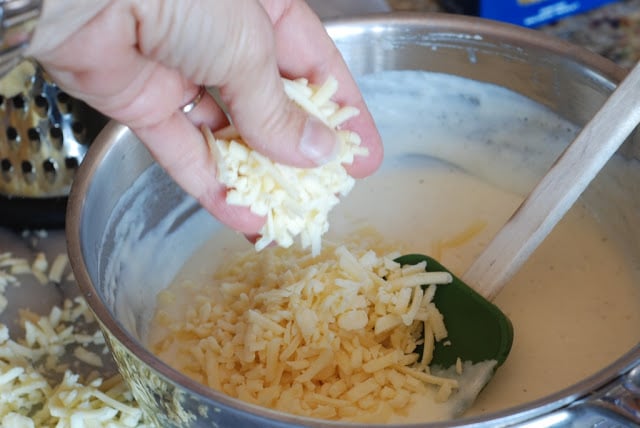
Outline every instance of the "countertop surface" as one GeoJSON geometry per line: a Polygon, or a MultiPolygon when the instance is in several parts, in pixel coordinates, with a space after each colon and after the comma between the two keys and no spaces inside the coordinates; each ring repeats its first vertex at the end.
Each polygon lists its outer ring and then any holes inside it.
{"type": "MultiPolygon", "coordinates": [[[[608,4],[592,10],[565,18],[554,23],[538,27],[537,30],[545,32],[589,49],[615,62],[625,68],[631,68],[640,57],[640,0],[624,0],[608,4]]],[[[436,0],[388,0],[389,4],[396,10],[439,12],[443,11],[436,0]]]]}

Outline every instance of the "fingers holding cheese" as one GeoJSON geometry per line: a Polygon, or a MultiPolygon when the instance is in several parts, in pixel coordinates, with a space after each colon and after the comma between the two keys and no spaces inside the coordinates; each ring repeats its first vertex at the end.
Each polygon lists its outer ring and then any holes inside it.
{"type": "Polygon", "coordinates": [[[340,129],[341,124],[359,114],[359,110],[350,106],[340,106],[331,99],[338,89],[337,79],[330,78],[322,85],[312,85],[306,79],[282,80],[287,96],[316,121],[333,130],[337,138],[337,149],[334,158],[319,166],[312,168],[301,168],[276,162],[251,147],[233,125],[219,131],[214,135],[207,126],[202,129],[217,167],[216,179],[227,187],[225,202],[232,206],[248,207],[253,214],[265,217],[266,221],[259,231],[260,237],[255,243],[256,250],[261,250],[273,242],[283,247],[289,247],[298,236],[303,248],[310,247],[313,254],[318,254],[321,247],[321,237],[329,228],[328,215],[332,208],[339,202],[339,198],[348,195],[354,184],[354,179],[346,172],[345,165],[351,165],[356,157],[366,157],[369,150],[360,146],[361,140],[357,133],[340,129]]]}
{"type": "Polygon", "coordinates": [[[144,141],[154,157],[181,187],[198,200],[202,206],[224,224],[245,234],[254,235],[259,231],[265,221],[263,217],[252,213],[247,207],[233,206],[226,203],[227,188],[216,179],[217,165],[198,126],[218,128],[226,122],[225,116],[209,94],[205,94],[201,102],[187,115],[180,111],[176,112],[166,120],[151,126],[134,129],[139,138],[144,141]]]}
{"type": "Polygon", "coordinates": [[[293,0],[259,0],[273,22],[277,63],[282,76],[292,79],[304,76],[313,84],[321,85],[332,76],[338,83],[339,88],[332,100],[343,106],[351,106],[357,109],[360,113],[341,124],[341,128],[357,133],[362,140],[361,145],[367,149],[368,155],[356,157],[352,163],[344,166],[353,178],[362,178],[371,174],[378,168],[382,160],[383,150],[381,138],[359,89],[339,50],[325,29],[323,24],[305,2],[293,0]]]}

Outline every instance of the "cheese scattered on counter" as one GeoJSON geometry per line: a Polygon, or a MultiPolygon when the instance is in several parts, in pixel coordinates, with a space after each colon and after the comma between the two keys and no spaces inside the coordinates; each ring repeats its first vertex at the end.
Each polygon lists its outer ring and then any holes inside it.
{"type": "Polygon", "coordinates": [[[379,255],[373,251],[325,243],[319,256],[314,257],[296,246],[286,249],[275,247],[234,256],[233,263],[224,263],[215,274],[213,283],[204,284],[184,283],[160,293],[150,341],[150,348],[167,363],[196,380],[228,395],[262,406],[310,417],[363,422],[384,422],[395,413],[402,414],[415,400],[428,399],[422,394],[434,387],[436,398],[444,400],[458,387],[456,380],[435,376],[429,372],[430,352],[420,355],[415,351],[420,344],[427,350],[432,349],[434,341],[446,337],[441,315],[432,301],[436,285],[452,281],[448,273],[426,273],[424,264],[403,267],[393,261],[397,254],[379,255]]]}
{"type": "Polygon", "coordinates": [[[58,254],[50,268],[45,254],[41,252],[37,253],[33,261],[29,263],[28,259],[15,257],[9,252],[0,253],[0,314],[5,310],[8,303],[5,294],[7,285],[20,286],[20,282],[18,278],[21,275],[33,275],[40,284],[44,285],[50,282],[61,283],[63,274],[68,265],[68,257],[65,253],[58,254]]]}
{"type": "MultiPolygon", "coordinates": [[[[7,326],[0,322],[0,426],[15,428],[34,428],[119,427],[152,428],[145,421],[142,414],[123,379],[118,375],[105,379],[96,376],[93,370],[84,378],[73,371],[86,372],[93,367],[103,367],[103,361],[100,353],[107,353],[104,338],[83,298],[78,297],[74,300],[65,300],[61,307],[54,306],[48,315],[42,316],[25,309],[20,311],[20,323],[24,330],[24,337],[13,339],[7,326]],[[87,347],[92,347],[100,352],[90,351],[87,347]]],[[[11,253],[1,253],[0,258],[0,311],[6,285],[20,286],[17,275],[33,274],[41,283],[60,282],[66,268],[68,260],[65,254],[58,255],[50,267],[43,252],[38,254],[30,264],[26,259],[12,257],[11,253]]]]}
{"type": "Polygon", "coordinates": [[[0,314],[6,309],[8,302],[5,296],[6,289],[8,285],[17,286],[21,284],[16,276],[25,273],[30,273],[31,269],[27,260],[22,258],[16,258],[10,252],[0,253],[0,314]]]}
{"type": "Polygon", "coordinates": [[[356,133],[339,129],[340,124],[360,113],[356,108],[348,106],[341,107],[331,100],[338,87],[337,81],[331,78],[321,86],[310,85],[306,79],[291,80],[283,79],[286,94],[305,110],[336,130],[341,146],[335,159],[319,167],[302,169],[276,163],[246,145],[233,126],[220,131],[215,136],[204,126],[203,131],[212,153],[217,162],[217,179],[228,188],[226,200],[229,204],[249,207],[253,213],[267,218],[255,246],[258,251],[274,242],[283,247],[289,247],[298,235],[303,248],[310,247],[315,255],[320,251],[321,237],[328,229],[328,213],[339,201],[339,197],[347,195],[354,185],[354,179],[347,174],[344,165],[353,163],[354,156],[367,156],[368,150],[360,145],[360,138],[356,133]]]}

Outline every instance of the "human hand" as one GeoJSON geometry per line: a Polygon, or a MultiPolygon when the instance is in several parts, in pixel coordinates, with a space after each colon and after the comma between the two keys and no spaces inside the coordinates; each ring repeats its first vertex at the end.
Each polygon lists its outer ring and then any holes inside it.
{"type": "Polygon", "coordinates": [[[201,124],[215,130],[227,124],[226,116],[208,93],[191,112],[185,114],[180,108],[194,98],[200,85],[217,86],[235,125],[247,144],[278,162],[301,167],[316,166],[331,158],[336,142],[335,133],[305,113],[284,95],[281,77],[305,77],[315,83],[323,83],[331,74],[339,81],[338,103],[357,107],[361,113],[343,126],[359,134],[370,156],[357,158],[347,169],[356,179],[371,174],[382,161],[382,145],[372,119],[342,58],[317,17],[302,0],[176,0],[98,0],[78,2],[74,0],[45,0],[43,13],[29,52],[42,64],[56,82],[71,95],[81,99],[103,113],[129,126],[145,144],[156,159],[181,186],[222,222],[246,234],[255,234],[265,221],[245,208],[225,204],[225,188],[215,180],[215,165],[200,129],[201,124]]]}

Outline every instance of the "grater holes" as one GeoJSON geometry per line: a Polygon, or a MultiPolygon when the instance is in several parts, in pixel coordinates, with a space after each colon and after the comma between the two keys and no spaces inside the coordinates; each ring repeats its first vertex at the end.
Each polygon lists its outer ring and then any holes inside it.
{"type": "Polygon", "coordinates": [[[82,144],[85,142],[86,133],[86,129],[83,123],[76,121],[74,121],[71,126],[72,131],[77,141],[82,144]]]}
{"type": "Polygon", "coordinates": [[[25,180],[28,184],[32,184],[35,181],[36,177],[36,172],[35,167],[32,162],[28,160],[25,160],[21,162],[21,169],[23,176],[25,180]]]}
{"type": "Polygon", "coordinates": [[[54,159],[48,158],[50,159],[45,160],[42,165],[45,172],[46,173],[55,173],[57,170],[57,164],[54,159]]]}
{"type": "MultiPolygon", "coordinates": [[[[23,92],[0,95],[0,112],[6,116],[0,128],[0,196],[7,190],[8,194],[23,197],[30,197],[66,195],[94,134],[94,127],[102,126],[107,122],[106,118],[72,96],[54,83],[48,80],[43,70],[36,66],[36,74],[32,77],[25,77],[23,92]],[[85,135],[81,143],[73,135],[85,135]],[[74,121],[83,123],[85,129],[80,125],[73,126],[74,121]],[[6,159],[3,170],[2,159],[6,159]],[[5,182],[5,178],[10,176],[10,180],[5,182]]],[[[0,206],[0,219],[3,210],[0,206]]]]}
{"type": "Polygon", "coordinates": [[[58,92],[56,96],[56,98],[58,105],[60,109],[63,113],[69,113],[71,110],[71,98],[67,93],[63,92],[58,92]]]}
{"type": "Polygon", "coordinates": [[[12,104],[15,109],[22,110],[24,109],[26,104],[23,95],[18,95],[12,97],[12,104]]]}
{"type": "Polygon", "coordinates": [[[26,161],[22,161],[21,166],[21,167],[23,174],[35,173],[35,169],[31,161],[24,160],[26,161]]]}
{"type": "Polygon", "coordinates": [[[45,178],[51,183],[55,181],[58,170],[57,162],[53,159],[50,158],[43,161],[42,166],[44,173],[45,178]]]}
{"type": "Polygon", "coordinates": [[[49,130],[50,139],[51,141],[53,146],[59,150],[62,149],[63,145],[63,134],[62,130],[58,124],[54,125],[52,124],[49,130]]]}
{"type": "Polygon", "coordinates": [[[48,116],[49,103],[47,99],[44,95],[37,95],[34,100],[34,101],[36,108],[40,115],[44,116],[48,116]]]}
{"type": "Polygon", "coordinates": [[[36,128],[29,128],[27,131],[27,135],[30,143],[31,143],[32,150],[37,151],[41,150],[41,142],[40,133],[38,129],[36,128]]]}
{"type": "Polygon", "coordinates": [[[11,180],[13,173],[14,169],[12,164],[10,160],[7,158],[5,158],[0,161],[0,169],[3,179],[8,182],[11,180]]]}
{"type": "Polygon", "coordinates": [[[40,141],[40,133],[38,129],[36,128],[29,128],[27,132],[28,138],[31,141],[40,141]]]}
{"type": "Polygon", "coordinates": [[[70,170],[74,170],[78,168],[79,164],[79,162],[78,158],[74,157],[66,157],[65,160],[65,167],[70,170]]]}
{"type": "Polygon", "coordinates": [[[70,96],[66,93],[61,91],[57,93],[56,98],[59,103],[65,104],[69,104],[71,99],[70,96]]]}
{"type": "Polygon", "coordinates": [[[16,128],[12,126],[8,126],[6,130],[6,136],[8,141],[13,143],[17,143],[20,141],[20,137],[18,132],[16,128]]]}

